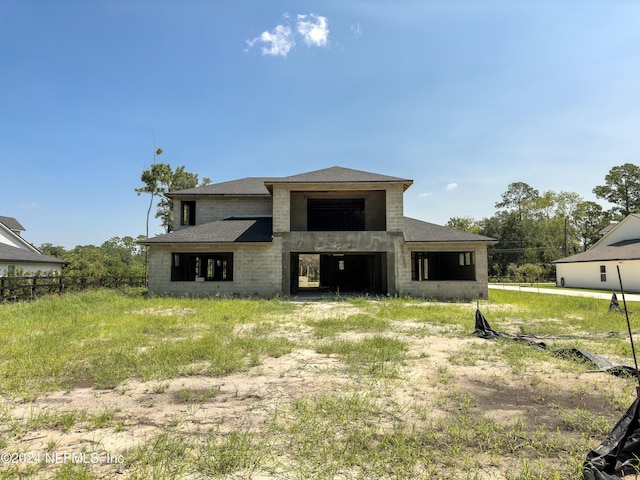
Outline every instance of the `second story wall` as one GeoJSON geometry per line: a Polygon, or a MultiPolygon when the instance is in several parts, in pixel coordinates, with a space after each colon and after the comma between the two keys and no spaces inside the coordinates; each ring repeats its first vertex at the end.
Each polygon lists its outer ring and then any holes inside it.
{"type": "Polygon", "coordinates": [[[351,230],[382,231],[386,230],[386,197],[384,189],[379,191],[337,192],[318,192],[292,191],[290,196],[291,206],[291,231],[304,231],[313,230],[309,221],[309,203],[314,201],[323,202],[334,202],[338,204],[343,201],[347,203],[362,203],[363,210],[362,214],[358,213],[356,220],[360,228],[351,228],[351,230]]]}
{"type": "MultiPolygon", "coordinates": [[[[390,182],[376,183],[372,182],[350,183],[316,183],[278,184],[273,186],[273,232],[308,231],[309,224],[308,211],[308,200],[336,199],[344,199],[346,203],[355,203],[355,200],[362,199],[364,207],[363,229],[361,223],[353,230],[402,232],[404,227],[403,216],[403,184],[390,182]]],[[[324,228],[316,231],[324,231],[324,228]]]]}
{"type": "Polygon", "coordinates": [[[195,213],[194,217],[195,225],[199,225],[235,216],[268,216],[272,215],[273,204],[271,196],[243,196],[221,195],[212,195],[210,196],[174,198],[174,230],[178,230],[189,226],[189,221],[183,221],[184,213],[184,202],[190,203],[189,208],[195,205],[195,213]]]}

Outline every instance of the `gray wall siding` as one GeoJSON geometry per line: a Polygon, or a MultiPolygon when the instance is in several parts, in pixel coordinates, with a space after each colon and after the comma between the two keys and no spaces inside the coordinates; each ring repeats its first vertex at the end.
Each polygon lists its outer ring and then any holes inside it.
{"type": "Polygon", "coordinates": [[[386,209],[385,204],[386,198],[385,191],[370,191],[354,192],[350,191],[342,192],[329,192],[323,193],[317,192],[291,191],[291,231],[307,231],[307,199],[330,198],[363,198],[365,203],[365,230],[370,231],[384,231],[386,227],[386,209]]]}
{"type": "Polygon", "coordinates": [[[269,244],[224,244],[191,246],[183,245],[171,245],[155,246],[150,250],[149,261],[149,293],[157,295],[163,294],[193,296],[235,295],[246,296],[272,296],[282,293],[282,259],[281,250],[277,240],[269,244]],[[207,281],[201,282],[189,281],[171,282],[171,269],[172,253],[198,253],[206,253],[219,252],[233,252],[233,281],[207,281]]]}
{"type": "Polygon", "coordinates": [[[184,198],[174,201],[174,229],[178,230],[186,227],[180,225],[181,213],[181,200],[196,200],[196,226],[214,221],[222,220],[231,216],[252,216],[250,215],[268,216],[272,215],[273,206],[271,197],[255,196],[231,197],[233,196],[211,196],[213,197],[184,198]]]}
{"type": "Polygon", "coordinates": [[[488,298],[488,275],[487,252],[486,246],[472,243],[438,244],[410,242],[401,244],[399,259],[396,265],[397,285],[398,293],[412,296],[430,298],[450,298],[461,299],[488,298]],[[469,251],[474,252],[476,281],[413,281],[411,267],[411,251],[429,252],[444,251],[464,252],[469,251]]]}

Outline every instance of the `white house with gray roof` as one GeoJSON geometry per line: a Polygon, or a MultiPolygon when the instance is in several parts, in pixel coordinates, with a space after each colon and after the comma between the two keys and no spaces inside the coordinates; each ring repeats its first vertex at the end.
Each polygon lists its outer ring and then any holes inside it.
{"type": "Polygon", "coordinates": [[[373,295],[400,294],[433,298],[487,298],[487,247],[497,240],[405,217],[403,213],[403,193],[413,184],[412,180],[338,167],[332,167],[291,176],[264,178],[251,177],[167,193],[174,203],[174,231],[140,242],[149,247],[149,292],[155,294],[210,296],[215,295],[295,295],[299,293],[346,292],[368,293],[373,295]],[[301,255],[314,255],[320,268],[319,285],[309,288],[299,283],[301,255]]]}
{"type": "Polygon", "coordinates": [[[53,257],[42,254],[38,249],[22,238],[21,234],[25,229],[14,217],[0,216],[0,276],[13,275],[17,274],[26,275],[31,275],[35,273],[43,273],[47,274],[56,273],[60,273],[62,268],[67,262],[53,257]]]}
{"type": "Polygon", "coordinates": [[[556,268],[556,286],[597,289],[620,290],[620,280],[618,276],[618,266],[625,290],[640,292],[640,214],[630,214],[618,223],[607,229],[602,238],[586,251],[554,261],[556,268]]]}

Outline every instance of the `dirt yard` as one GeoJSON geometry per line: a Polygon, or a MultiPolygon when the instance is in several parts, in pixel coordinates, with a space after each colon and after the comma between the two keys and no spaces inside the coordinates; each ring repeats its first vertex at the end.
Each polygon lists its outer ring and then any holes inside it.
{"type": "MultiPolygon", "coordinates": [[[[235,431],[267,432],[275,411],[299,399],[377,388],[374,382],[359,383],[336,356],[319,353],[311,346],[311,328],[298,321],[288,329],[286,322],[276,334],[286,336],[303,346],[279,358],[265,358],[249,371],[220,377],[202,376],[194,364],[189,376],[152,382],[128,381],[112,390],[76,389],[45,394],[34,401],[4,400],[2,406],[10,422],[1,427],[6,443],[3,452],[27,452],[41,461],[48,454],[46,465],[36,473],[42,478],[55,476],[65,462],[64,456],[93,451],[96,462],[91,461],[90,472],[99,478],[127,478],[132,471],[127,457],[136,446],[150,441],[169,425],[187,435],[194,432],[215,431],[220,435],[235,431]],[[72,417],[66,426],[61,419],[72,417]]],[[[619,394],[632,389],[630,381],[605,374],[543,361],[528,365],[526,361],[516,367],[496,358],[489,341],[476,338],[452,327],[445,327],[407,321],[395,323],[391,336],[409,344],[408,358],[399,367],[399,374],[385,385],[383,403],[394,406],[395,414],[414,424],[417,410],[423,412],[423,422],[445,418],[466,402],[471,414],[506,424],[522,421],[543,427],[550,432],[566,428],[557,412],[594,411],[606,417],[610,426],[626,407],[619,394]]],[[[299,306],[297,320],[351,314],[358,308],[341,302],[310,302],[299,306]]],[[[471,478],[504,479],[507,460],[493,458],[471,478]]],[[[252,472],[247,478],[287,478],[286,467],[278,473],[252,472]]],[[[428,478],[447,478],[442,473],[428,478]]],[[[349,338],[368,334],[352,333],[349,338]]],[[[191,475],[183,478],[209,478],[191,475]]],[[[470,306],[470,323],[474,311],[470,306]]]]}

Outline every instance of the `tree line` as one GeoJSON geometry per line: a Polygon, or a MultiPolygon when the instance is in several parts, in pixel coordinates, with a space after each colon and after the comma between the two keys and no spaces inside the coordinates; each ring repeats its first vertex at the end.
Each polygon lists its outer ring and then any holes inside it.
{"type": "Polygon", "coordinates": [[[479,220],[468,217],[452,217],[446,224],[450,227],[499,239],[498,245],[488,247],[489,276],[507,276],[552,277],[552,261],[584,251],[595,244],[602,236],[603,230],[631,213],[640,212],[640,167],[630,163],[612,168],[605,177],[604,184],[592,188],[596,197],[609,203],[612,207],[607,210],[600,204],[585,200],[575,192],[540,191],[524,182],[512,182],[495,205],[496,211],[493,216],[479,220]]]}

